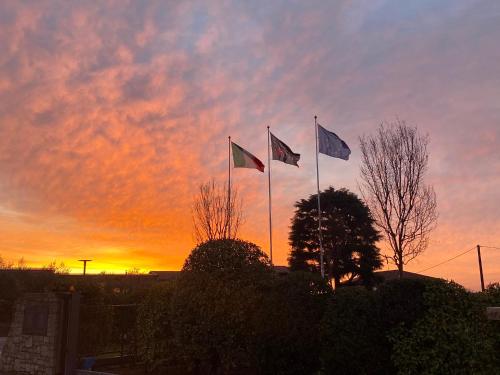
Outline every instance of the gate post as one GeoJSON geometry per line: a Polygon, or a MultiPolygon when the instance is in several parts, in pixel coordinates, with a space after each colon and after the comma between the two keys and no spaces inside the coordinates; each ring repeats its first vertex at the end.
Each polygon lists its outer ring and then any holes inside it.
{"type": "Polygon", "coordinates": [[[64,375],[74,375],[76,371],[78,358],[77,348],[78,344],[79,319],[80,305],[81,297],[79,293],[70,293],[66,300],[66,312],[67,316],[65,346],[66,348],[64,358],[64,375]]]}

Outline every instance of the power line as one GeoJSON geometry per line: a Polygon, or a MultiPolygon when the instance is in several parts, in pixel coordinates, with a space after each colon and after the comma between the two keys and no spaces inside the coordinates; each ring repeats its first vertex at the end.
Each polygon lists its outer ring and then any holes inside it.
{"type": "Polygon", "coordinates": [[[476,248],[475,246],[455,256],[437,264],[422,270],[421,270],[416,273],[421,273],[437,267],[448,262],[453,260],[475,249],[476,248]]]}
{"type": "Polygon", "coordinates": [[[500,247],[491,246],[479,245],[483,248],[487,248],[500,250],[500,247]]]}

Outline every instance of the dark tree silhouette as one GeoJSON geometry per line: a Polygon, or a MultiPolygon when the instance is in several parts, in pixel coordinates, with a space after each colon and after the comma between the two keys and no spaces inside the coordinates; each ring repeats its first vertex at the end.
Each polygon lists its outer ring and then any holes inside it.
{"type": "Polygon", "coordinates": [[[434,229],[437,218],[436,207],[436,197],[432,186],[425,185],[424,176],[427,169],[428,156],[427,147],[429,141],[428,136],[419,135],[416,127],[410,127],[403,121],[398,121],[387,125],[381,124],[376,134],[359,138],[362,155],[361,175],[362,181],[360,187],[364,200],[368,203],[378,226],[384,234],[393,252],[392,256],[387,257],[398,267],[400,278],[402,278],[404,265],[419,255],[426,249],[430,232],[434,229]]]}
{"type": "Polygon", "coordinates": [[[224,239],[208,241],[196,247],[186,260],[177,283],[172,302],[172,317],[175,340],[182,348],[182,355],[190,367],[198,368],[195,373],[205,374],[238,373],[236,369],[252,362],[250,347],[253,341],[255,327],[250,324],[255,308],[262,305],[262,292],[268,289],[270,279],[273,274],[269,260],[257,245],[242,240],[224,239]]]}
{"type": "MultiPolygon", "coordinates": [[[[331,187],[321,193],[322,223],[322,229],[325,269],[330,280],[334,280],[337,287],[341,281],[351,282],[357,275],[366,283],[370,282],[373,276],[373,271],[381,267],[382,263],[379,251],[375,244],[380,238],[378,231],[374,228],[374,221],[367,206],[354,194],[345,189],[337,190],[331,187]]],[[[289,263],[292,270],[307,270],[319,273],[320,267],[320,255],[318,235],[317,208],[317,194],[296,202],[296,210],[293,218],[289,239],[292,249],[289,258],[289,263]]]]}
{"type": "Polygon", "coordinates": [[[198,244],[208,241],[223,239],[233,239],[237,237],[238,232],[242,219],[242,202],[239,197],[237,187],[233,186],[229,195],[227,184],[220,185],[214,180],[211,181],[200,185],[198,195],[195,197],[192,209],[192,214],[195,238],[198,244]]]}

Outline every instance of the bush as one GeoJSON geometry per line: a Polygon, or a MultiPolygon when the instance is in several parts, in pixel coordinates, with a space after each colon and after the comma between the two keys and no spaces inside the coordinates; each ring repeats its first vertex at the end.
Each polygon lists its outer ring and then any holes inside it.
{"type": "Polygon", "coordinates": [[[212,373],[309,374],[319,370],[319,325],[330,289],[318,275],[299,272],[281,276],[274,273],[265,254],[254,244],[237,240],[218,240],[205,243],[195,248],[186,261],[177,283],[152,290],[139,311],[139,320],[145,359],[151,369],[157,373],[183,364],[185,374],[190,372],[208,374],[212,373]]]}
{"type": "Polygon", "coordinates": [[[426,289],[423,295],[423,300],[426,312],[414,325],[410,331],[403,329],[396,329],[391,335],[394,348],[392,357],[399,374],[488,374],[499,373],[498,353],[495,349],[498,333],[486,319],[484,295],[469,293],[462,287],[452,282],[448,283],[431,283],[426,289]]]}
{"type": "Polygon", "coordinates": [[[195,248],[186,261],[180,276],[172,301],[172,311],[173,331],[177,343],[182,350],[182,358],[191,370],[201,373],[228,373],[251,368],[255,365],[249,349],[252,342],[254,333],[250,323],[254,309],[262,304],[263,295],[273,275],[267,257],[256,245],[238,240],[216,240],[207,242],[195,248]]]}
{"type": "Polygon", "coordinates": [[[155,373],[170,373],[174,367],[185,373],[214,374],[394,374],[499,373],[500,328],[497,322],[486,321],[485,306],[500,305],[500,285],[491,285],[485,293],[470,293],[456,284],[433,280],[395,280],[379,286],[377,290],[354,287],[339,288],[334,294],[320,277],[311,273],[295,272],[280,276],[272,272],[268,259],[256,245],[238,240],[217,240],[198,245],[188,258],[177,282],[158,285],[150,291],[139,310],[139,325],[144,358],[149,370],[155,373]]]}
{"type": "Polygon", "coordinates": [[[288,275],[274,277],[270,286],[266,292],[261,305],[254,307],[253,327],[256,332],[254,344],[252,350],[256,358],[258,374],[309,374],[316,373],[320,368],[319,348],[320,344],[319,338],[320,324],[330,292],[329,288],[319,276],[308,272],[293,272],[288,275]]]}
{"type": "Polygon", "coordinates": [[[191,253],[186,260],[182,270],[182,276],[188,277],[194,273],[208,275],[213,278],[224,278],[229,277],[241,281],[248,279],[258,279],[259,276],[263,276],[271,271],[270,263],[266,254],[255,244],[241,240],[226,239],[222,240],[214,240],[208,241],[196,247],[191,253]]]}
{"type": "Polygon", "coordinates": [[[321,324],[321,357],[325,373],[346,374],[388,374],[397,373],[391,362],[392,344],[388,338],[390,331],[396,328],[405,331],[409,331],[415,323],[425,312],[423,301],[423,294],[426,288],[432,281],[417,279],[404,279],[391,281],[381,285],[375,291],[359,287],[351,287],[339,288],[330,302],[321,324]]]}
{"type": "Polygon", "coordinates": [[[428,286],[436,282],[440,283],[441,281],[430,279],[405,279],[403,278],[390,281],[381,285],[378,289],[378,296],[380,303],[380,317],[382,320],[383,329],[387,332],[396,327],[402,326],[409,330],[418,319],[422,317],[425,312],[423,297],[425,291],[428,286]]]}
{"type": "Polygon", "coordinates": [[[145,362],[148,371],[155,373],[162,367],[172,363],[175,359],[175,347],[172,330],[171,311],[171,301],[175,286],[174,282],[167,282],[155,286],[152,288],[139,308],[138,317],[139,342],[142,349],[142,357],[145,362]]]}
{"type": "Polygon", "coordinates": [[[338,289],[329,305],[321,323],[321,354],[323,367],[326,374],[385,374],[386,367],[389,357],[384,353],[385,339],[379,312],[379,304],[377,293],[361,287],[347,287],[338,289]]]}

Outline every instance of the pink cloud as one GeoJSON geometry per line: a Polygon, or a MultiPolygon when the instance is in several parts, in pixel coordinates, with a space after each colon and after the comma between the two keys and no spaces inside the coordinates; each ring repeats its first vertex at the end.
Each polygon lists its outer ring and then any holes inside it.
{"type": "MultiPolygon", "coordinates": [[[[472,6],[463,1],[434,9],[387,2],[331,3],[260,4],[236,4],[107,2],[99,4],[72,4],[54,1],[26,6],[14,1],[0,5],[0,45],[5,52],[0,57],[0,199],[0,220],[5,224],[0,242],[0,254],[14,259],[20,251],[37,264],[53,256],[70,261],[90,249],[100,258],[113,263],[129,257],[151,268],[179,268],[192,246],[190,206],[198,184],[210,178],[226,179],[228,135],[265,161],[267,124],[302,157],[299,169],[273,163],[276,259],[285,264],[288,251],[287,234],[294,201],[315,192],[313,114],[317,114],[322,124],[340,134],[354,150],[349,163],[320,156],[322,187],[332,185],[357,191],[359,153],[357,137],[376,128],[379,122],[400,116],[431,135],[429,180],[437,189],[441,223],[426,254],[410,269],[415,270],[440,261],[469,243],[498,243],[499,214],[492,209],[499,202],[499,76],[497,39],[500,30],[488,3],[472,6]],[[3,213],[7,209],[23,214],[15,220],[3,213]]],[[[233,176],[246,200],[246,224],[241,235],[267,248],[267,188],[265,175],[237,169],[233,176]]],[[[475,276],[467,264],[458,263],[453,267],[435,272],[477,288],[475,276]]],[[[492,281],[498,279],[500,261],[492,257],[488,266],[492,281]]]]}

